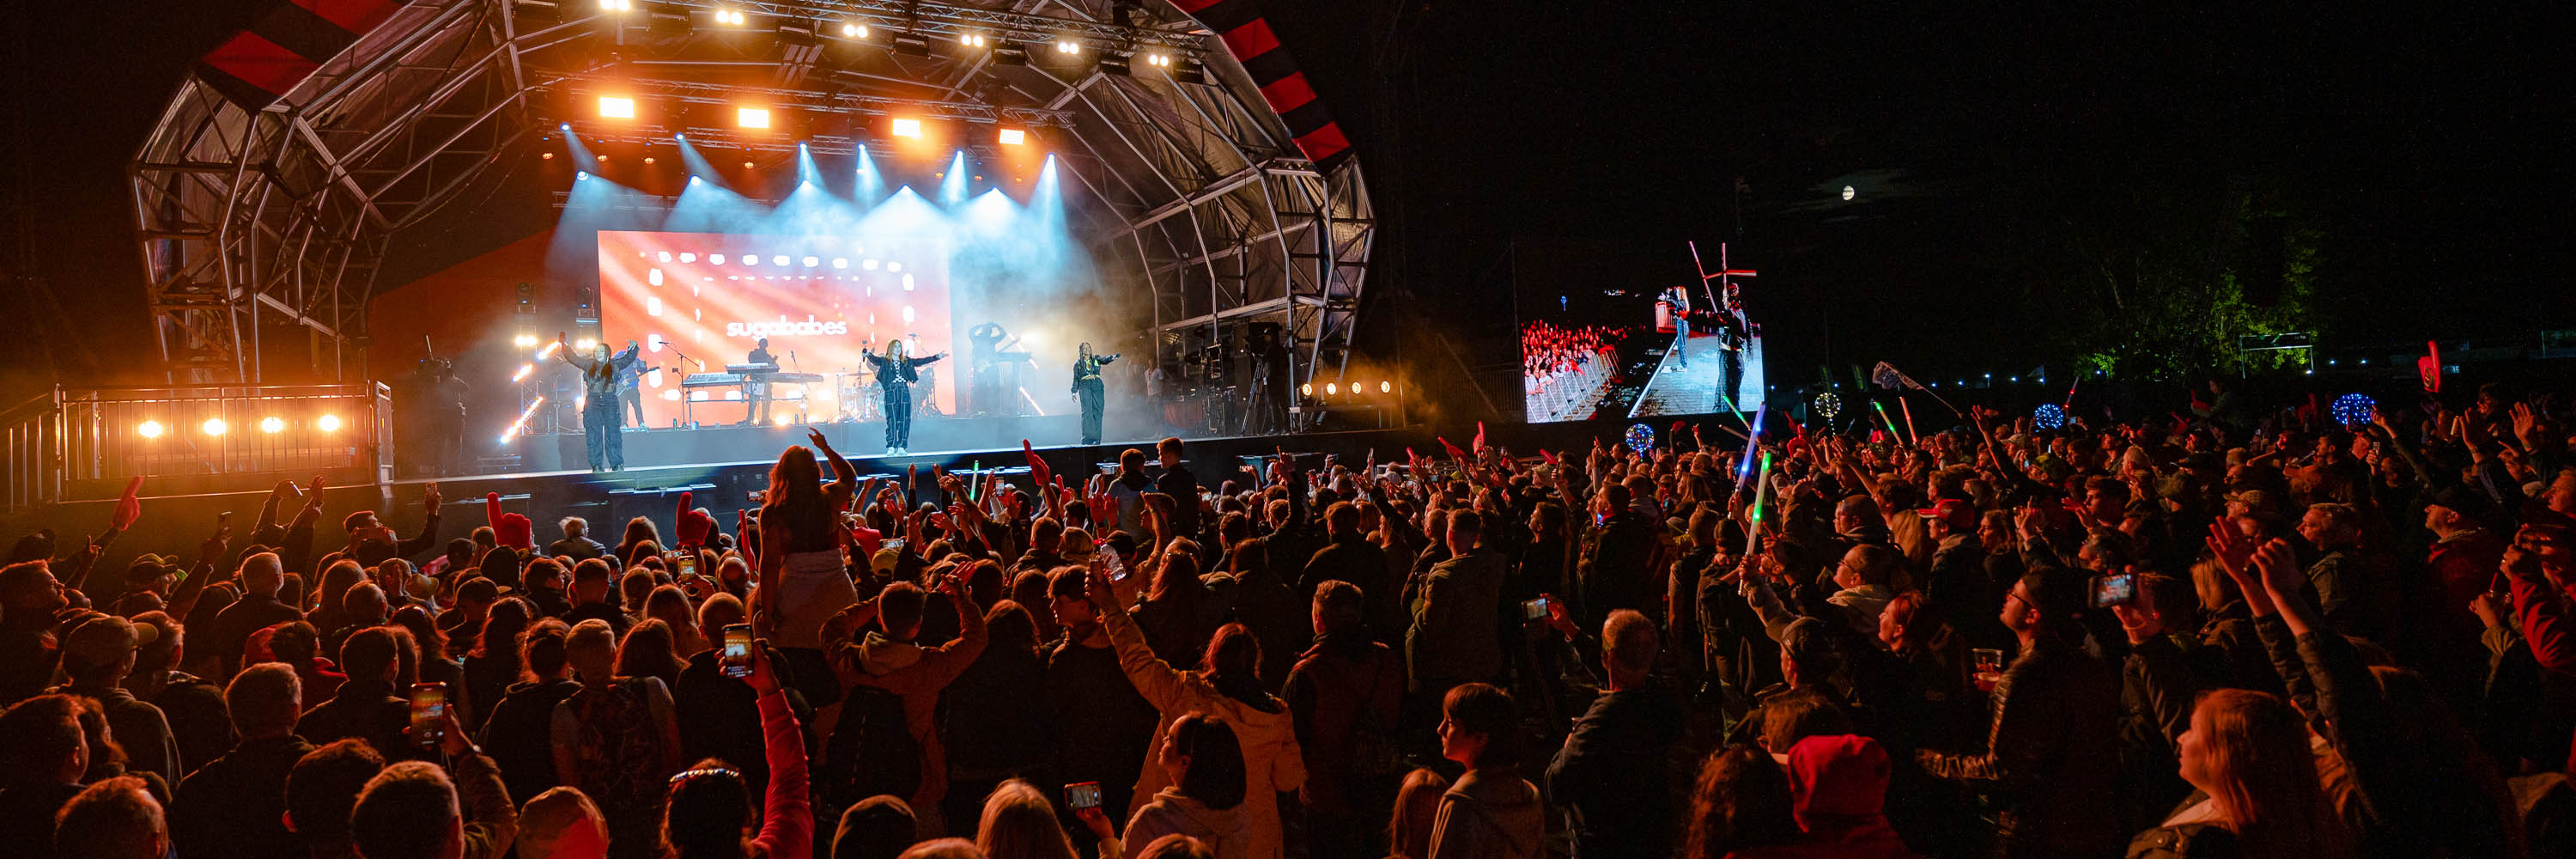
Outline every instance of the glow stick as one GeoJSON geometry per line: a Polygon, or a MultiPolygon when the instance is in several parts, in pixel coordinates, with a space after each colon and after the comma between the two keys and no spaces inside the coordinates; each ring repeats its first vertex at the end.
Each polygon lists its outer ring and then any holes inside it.
{"type": "Polygon", "coordinates": [[[1738,481],[1742,480],[1751,472],[1754,463],[1753,455],[1759,447],[1760,425],[1763,409],[1758,409],[1753,422],[1747,426],[1751,431],[1747,438],[1747,445],[1745,454],[1739,466],[1738,481]]]}
{"type": "Polygon", "coordinates": [[[1910,412],[1910,403],[1899,394],[1900,409],[1905,418],[1907,435],[1909,439],[1909,444],[1919,444],[1919,439],[1910,412]]]}
{"type": "Polygon", "coordinates": [[[1877,414],[1881,419],[1888,433],[1892,436],[1897,435],[1897,430],[1893,422],[1885,412],[1882,403],[1873,400],[1872,405],[1877,414]]]}
{"type": "Polygon", "coordinates": [[[1767,475],[1771,467],[1771,452],[1763,450],[1760,462],[1760,475],[1757,479],[1756,497],[1752,509],[1752,525],[1749,529],[1747,551],[1748,556],[1758,551],[1759,544],[1760,526],[1765,510],[1768,491],[1767,475]]]}

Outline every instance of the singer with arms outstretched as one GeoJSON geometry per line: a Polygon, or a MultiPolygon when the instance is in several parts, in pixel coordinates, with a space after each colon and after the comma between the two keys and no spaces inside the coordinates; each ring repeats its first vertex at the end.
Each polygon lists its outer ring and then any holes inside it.
{"type": "Polygon", "coordinates": [[[890,338],[882,355],[870,353],[865,355],[872,367],[881,388],[886,421],[885,442],[888,454],[899,455],[907,453],[912,412],[911,384],[919,380],[918,368],[944,358],[944,352],[925,358],[914,359],[906,357],[904,340],[890,338]]]}

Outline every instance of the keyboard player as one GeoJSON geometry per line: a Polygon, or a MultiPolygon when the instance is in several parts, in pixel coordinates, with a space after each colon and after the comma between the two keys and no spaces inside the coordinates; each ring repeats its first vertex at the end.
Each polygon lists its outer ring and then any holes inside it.
{"type": "MultiPolygon", "coordinates": [[[[742,385],[746,402],[746,425],[760,425],[769,419],[769,381],[767,372],[745,373],[742,385]]],[[[748,353],[745,364],[768,365],[769,373],[777,370],[775,358],[767,349],[768,340],[764,337],[757,339],[754,349],[748,353]]]]}

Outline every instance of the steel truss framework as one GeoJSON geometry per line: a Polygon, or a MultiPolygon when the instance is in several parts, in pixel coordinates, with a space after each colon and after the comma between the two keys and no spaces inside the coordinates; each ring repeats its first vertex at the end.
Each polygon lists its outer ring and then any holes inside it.
{"type": "MultiPolygon", "coordinates": [[[[586,0],[425,0],[408,5],[268,108],[245,110],[196,77],[182,85],[129,169],[158,345],[174,383],[259,383],[281,356],[305,355],[315,378],[341,380],[361,373],[365,310],[391,237],[458,199],[505,157],[530,157],[572,100],[609,79],[679,102],[719,101],[728,87],[832,118],[905,112],[962,122],[1024,124],[1064,162],[1084,193],[1074,212],[1078,232],[1091,246],[1109,295],[1136,297],[1132,311],[1172,362],[1191,343],[1222,343],[1253,323],[1279,324],[1296,333],[1298,382],[1347,359],[1375,223],[1356,158],[1325,169],[1302,158],[1248,76],[1196,22],[1159,1],[1136,5],[1121,23],[1113,0],[1018,0],[968,5],[871,0],[792,3],[637,2],[635,11],[607,18],[586,0]],[[957,36],[1026,43],[1035,57],[1068,39],[1092,57],[1151,49],[1204,62],[1207,84],[1185,83],[1140,62],[1133,76],[1103,72],[1095,62],[995,63],[992,51],[959,49],[957,36]],[[926,57],[885,50],[885,37],[897,31],[924,35],[935,49],[926,57]],[[749,12],[749,25],[729,30],[712,21],[716,6],[749,12]],[[838,38],[840,21],[866,24],[876,38],[866,45],[838,38]],[[261,340],[287,323],[305,333],[288,351],[261,340]]],[[[691,127],[686,132],[775,152],[795,142],[691,127]]],[[[844,119],[827,142],[848,146],[869,139],[844,119]]]]}

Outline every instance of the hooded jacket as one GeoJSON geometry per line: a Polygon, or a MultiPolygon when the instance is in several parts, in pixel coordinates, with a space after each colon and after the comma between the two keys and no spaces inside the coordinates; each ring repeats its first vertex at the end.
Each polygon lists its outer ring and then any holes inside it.
{"type": "Polygon", "coordinates": [[[1243,804],[1221,810],[1210,808],[1198,800],[1179,793],[1177,787],[1166,787],[1154,795],[1151,802],[1137,809],[1121,834],[1122,856],[1131,859],[1138,856],[1157,839],[1165,835],[1180,834],[1204,841],[1213,848],[1217,859],[1248,859],[1256,855],[1254,839],[1250,835],[1243,804]]]}
{"type": "Polygon", "coordinates": [[[1806,835],[1806,843],[1825,854],[1853,859],[1914,857],[1884,816],[1883,806],[1892,771],[1888,755],[1876,741],[1856,735],[1811,736],[1797,742],[1788,754],[1787,773],[1792,793],[1794,816],[1806,835]]]}
{"type": "Polygon", "coordinates": [[[1534,859],[1542,855],[1545,827],[1544,812],[1538,791],[1529,782],[1510,775],[1509,771],[1469,770],[1441,796],[1431,838],[1429,859],[1534,859]]]}
{"type": "Polygon", "coordinates": [[[844,688],[863,684],[892,692],[901,699],[908,731],[920,747],[921,781],[907,801],[916,809],[935,808],[948,789],[946,756],[936,730],[935,717],[940,693],[979,657],[989,642],[982,613],[973,609],[971,601],[957,600],[961,637],[932,648],[892,640],[872,631],[861,644],[840,644],[829,653],[834,669],[844,688]]]}
{"type": "MultiPolygon", "coordinates": [[[[1194,711],[1213,715],[1234,727],[1241,745],[1247,781],[1245,800],[1239,808],[1254,848],[1247,856],[1265,858],[1283,856],[1284,844],[1275,793],[1299,789],[1308,776],[1286,704],[1270,698],[1271,708],[1264,709],[1226,695],[1198,671],[1178,671],[1154,656],[1139,626],[1121,605],[1102,606],[1101,621],[1117,652],[1120,666],[1137,692],[1157,709],[1159,716],[1149,749],[1159,747],[1173,720],[1194,711]]],[[[1132,807],[1141,808],[1168,784],[1168,776],[1158,767],[1149,766],[1139,775],[1132,807]]]]}

